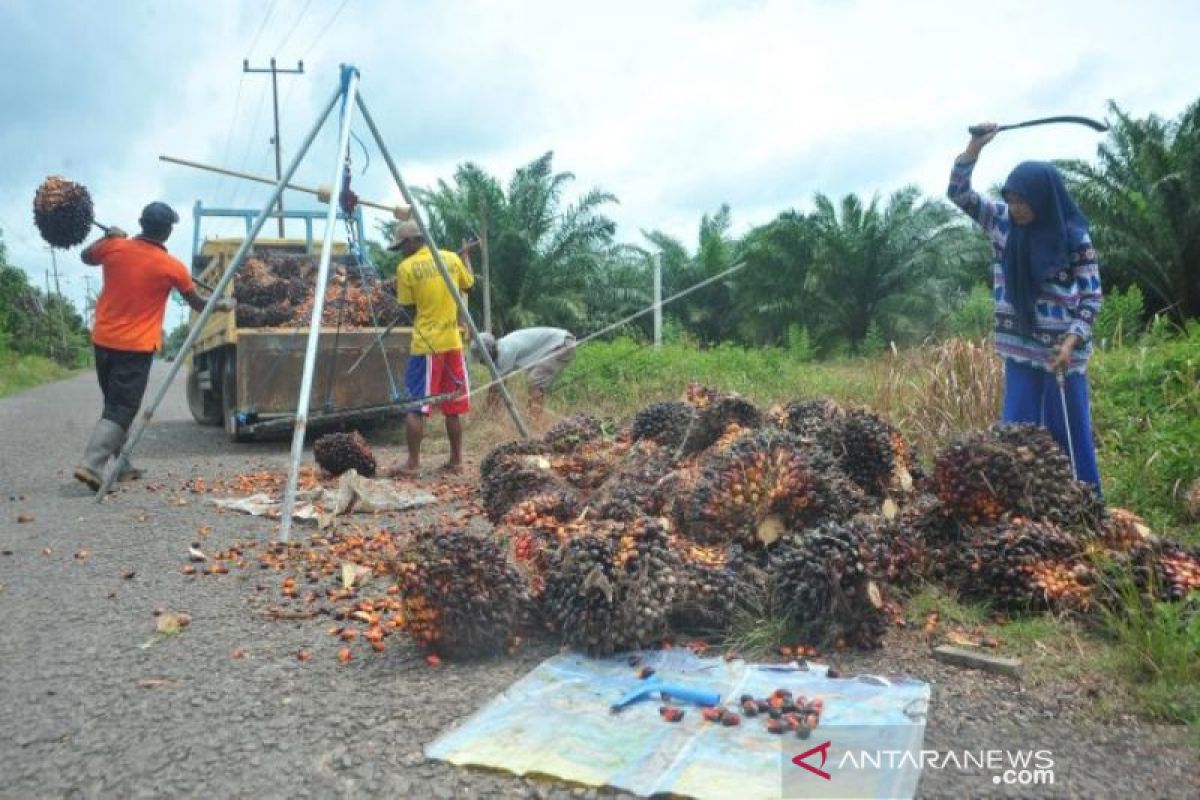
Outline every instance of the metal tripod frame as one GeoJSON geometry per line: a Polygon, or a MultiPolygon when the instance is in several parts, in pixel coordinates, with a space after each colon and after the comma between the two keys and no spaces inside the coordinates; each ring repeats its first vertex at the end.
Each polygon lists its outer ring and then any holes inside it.
{"type": "MultiPolygon", "coordinates": [[[[335,106],[340,103],[339,140],[331,185],[338,186],[349,148],[352,113],[357,106],[385,160],[399,191],[412,209],[412,219],[416,223],[438,269],[474,339],[479,338],[479,332],[427,226],[358,91],[359,72],[353,65],[341,65],[339,87],[328,101],[249,230],[246,238],[214,287],[208,301],[191,327],[168,373],[155,389],[150,404],[140,413],[140,423],[127,438],[116,458],[107,471],[96,497],[98,502],[104,499],[142,437],[184,360],[181,356],[190,352],[208,320],[248,254],[284,190],[290,182],[335,106]]],[[[280,541],[289,542],[299,468],[307,422],[318,342],[338,207],[334,202],[330,202],[317,278],[299,397],[296,412],[287,486],[281,515],[280,541]]],[[[481,355],[493,379],[499,386],[506,406],[522,436],[527,438],[530,434],[490,354],[485,351],[481,355]]]]}

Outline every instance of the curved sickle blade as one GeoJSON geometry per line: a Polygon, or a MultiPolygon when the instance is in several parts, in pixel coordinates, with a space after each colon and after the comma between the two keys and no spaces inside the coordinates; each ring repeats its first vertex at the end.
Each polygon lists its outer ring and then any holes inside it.
{"type": "MultiPolygon", "coordinates": [[[[1064,123],[1080,124],[1099,132],[1105,132],[1109,130],[1109,126],[1105,123],[1081,116],[1057,116],[1030,120],[1018,123],[998,126],[997,132],[1007,130],[1047,124],[1064,123]]],[[[973,125],[968,131],[974,136],[984,132],[973,125]]]]}

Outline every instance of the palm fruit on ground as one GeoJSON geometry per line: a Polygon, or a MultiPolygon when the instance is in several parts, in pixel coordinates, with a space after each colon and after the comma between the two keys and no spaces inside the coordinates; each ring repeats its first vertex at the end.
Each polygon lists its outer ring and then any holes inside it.
{"type": "Polygon", "coordinates": [[[652,404],[640,410],[634,417],[631,433],[634,441],[648,439],[668,448],[680,450],[696,422],[697,412],[693,406],[682,402],[665,402],[652,404]]]}
{"type": "Polygon", "coordinates": [[[965,435],[939,452],[935,461],[934,483],[938,496],[950,511],[966,524],[991,524],[1010,514],[1032,519],[1048,520],[1079,533],[1098,530],[1102,504],[1090,487],[1074,480],[1069,459],[1046,430],[1038,425],[1002,425],[965,435]]]}
{"type": "Polygon", "coordinates": [[[961,587],[965,594],[986,599],[1001,608],[1017,610],[1061,610],[1084,611],[1092,607],[1094,600],[1093,587],[1098,575],[1084,560],[1081,539],[1053,523],[1014,518],[993,526],[970,531],[971,570],[974,574],[961,587]]]}
{"type": "Polygon", "coordinates": [[[410,547],[400,555],[393,568],[400,592],[405,631],[421,645],[445,657],[462,659],[492,656],[501,653],[513,634],[526,600],[524,582],[499,542],[492,537],[458,530],[417,536],[410,547]]]}
{"type": "Polygon", "coordinates": [[[615,470],[590,498],[589,507],[596,518],[629,521],[645,515],[655,516],[662,513],[665,498],[659,487],[661,481],[671,473],[672,459],[667,449],[650,440],[643,440],[632,445],[617,464],[615,470]]]}
{"type": "Polygon", "coordinates": [[[773,407],[767,414],[767,423],[791,432],[806,441],[826,443],[835,422],[846,413],[837,403],[829,399],[820,398],[811,400],[795,401],[773,407]]]}
{"type": "Polygon", "coordinates": [[[668,631],[667,618],[675,600],[677,569],[664,527],[655,520],[643,518],[632,523],[594,523],[589,534],[567,540],[553,553],[541,602],[544,616],[569,644],[594,655],[605,655],[619,650],[636,648],[659,641],[668,631]]]}
{"type": "Polygon", "coordinates": [[[890,623],[890,613],[884,598],[882,585],[872,570],[872,562],[867,549],[867,531],[863,526],[853,523],[831,523],[796,534],[788,534],[770,554],[770,568],[776,587],[804,641],[825,646],[851,645],[862,648],[878,648],[890,623]]]}
{"type": "Polygon", "coordinates": [[[337,476],[350,469],[354,469],[361,475],[368,478],[375,476],[377,466],[376,461],[366,441],[358,431],[347,433],[332,433],[321,436],[313,444],[314,457],[319,466],[332,475],[337,476]]]}
{"type": "Polygon", "coordinates": [[[717,455],[701,468],[700,476],[689,495],[680,499],[675,510],[680,529],[698,543],[725,543],[737,540],[749,545],[769,545],[788,530],[796,530],[824,519],[842,519],[864,508],[863,493],[842,475],[827,452],[818,448],[804,447],[795,436],[777,429],[767,428],[741,436],[725,453],[717,455]]]}
{"type": "Polygon", "coordinates": [[[604,424],[597,418],[588,414],[578,414],[563,419],[550,428],[541,439],[547,449],[555,453],[571,453],[584,444],[603,438],[604,434],[604,424]]]}
{"type": "Polygon", "coordinates": [[[49,176],[36,190],[33,205],[35,224],[44,240],[53,247],[68,248],[83,242],[91,229],[94,218],[93,202],[88,191],[84,186],[59,176],[49,176]]]}

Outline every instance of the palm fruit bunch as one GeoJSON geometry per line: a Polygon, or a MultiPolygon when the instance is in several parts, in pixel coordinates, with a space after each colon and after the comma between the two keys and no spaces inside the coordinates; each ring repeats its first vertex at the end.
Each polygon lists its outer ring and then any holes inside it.
{"type": "Polygon", "coordinates": [[[490,521],[497,523],[511,508],[527,498],[550,492],[574,494],[573,490],[556,475],[548,458],[540,454],[529,454],[513,453],[496,461],[485,471],[481,466],[481,491],[484,510],[490,521]]]}
{"type": "Polygon", "coordinates": [[[964,534],[961,526],[935,495],[923,494],[916,497],[897,514],[895,521],[899,526],[901,538],[912,547],[909,568],[913,580],[938,580],[948,578],[955,574],[964,574],[967,566],[963,549],[964,534]]]}
{"type": "Polygon", "coordinates": [[[695,421],[683,445],[685,454],[696,454],[711,447],[728,434],[736,436],[742,432],[759,428],[763,423],[763,417],[759,409],[747,400],[737,395],[723,395],[715,396],[705,390],[704,405],[699,406],[695,421]]]}
{"type": "Polygon", "coordinates": [[[778,591],[803,639],[811,643],[839,646],[850,645],[866,649],[878,647],[890,623],[890,614],[867,549],[865,528],[855,523],[829,523],[797,534],[788,534],[770,554],[770,568],[778,591]]]}
{"type": "Polygon", "coordinates": [[[704,546],[674,535],[670,540],[679,566],[679,586],[675,605],[671,614],[672,627],[683,631],[707,634],[728,630],[740,602],[745,602],[753,592],[766,590],[767,574],[739,545],[725,546],[704,546]]]}
{"type": "Polygon", "coordinates": [[[481,478],[486,479],[503,463],[513,456],[524,455],[546,455],[545,446],[540,442],[530,439],[518,439],[500,445],[494,448],[485,455],[480,464],[480,472],[481,478]]]}
{"type": "Polygon", "coordinates": [[[1078,537],[1052,523],[1013,518],[996,525],[972,531],[970,546],[972,553],[971,571],[975,574],[962,587],[967,594],[984,596],[1000,607],[1017,610],[1064,610],[1085,611],[1094,603],[1095,572],[1082,558],[1083,550],[1078,537]]]}
{"type": "Polygon", "coordinates": [[[594,655],[604,655],[620,650],[637,648],[660,640],[668,630],[668,615],[675,601],[677,569],[664,527],[656,520],[643,518],[631,523],[594,523],[586,534],[566,540],[552,555],[541,603],[543,615],[567,642],[594,655]]]}
{"type": "Polygon", "coordinates": [[[1045,519],[1079,532],[1098,530],[1102,504],[1090,487],[1074,480],[1069,459],[1046,430],[1039,425],[997,425],[987,430],[967,434],[939,452],[935,461],[934,482],[937,494],[949,511],[966,524],[991,524],[1010,514],[1032,519],[1045,519]]]}
{"type": "Polygon", "coordinates": [[[1200,591],[1200,547],[1188,547],[1172,542],[1164,542],[1158,550],[1156,564],[1160,592],[1166,598],[1172,600],[1181,600],[1186,598],[1193,592],[1200,591]]]}
{"type": "Polygon", "coordinates": [[[631,434],[633,441],[639,441],[647,439],[670,449],[681,449],[696,422],[697,412],[695,406],[682,402],[665,402],[652,404],[642,409],[636,414],[632,423],[631,434]]]}
{"type": "Polygon", "coordinates": [[[323,435],[314,442],[313,447],[314,458],[320,467],[333,476],[338,476],[350,469],[354,469],[361,475],[368,478],[375,476],[377,465],[376,461],[366,441],[358,431],[347,433],[331,433],[323,435]]]}
{"type": "Polygon", "coordinates": [[[1143,519],[1126,509],[1114,507],[1105,510],[1096,544],[1111,552],[1129,552],[1155,543],[1155,538],[1143,519]]]}
{"type": "Polygon", "coordinates": [[[86,187],[59,176],[49,176],[36,190],[33,203],[34,221],[43,239],[54,248],[68,248],[81,243],[86,238],[94,220],[94,213],[92,200],[86,187]]]}
{"type": "Polygon", "coordinates": [[[667,449],[650,440],[642,440],[631,445],[618,464],[615,470],[590,499],[589,505],[597,518],[629,521],[643,515],[657,515],[663,513],[666,498],[660,488],[660,482],[671,472],[672,458],[667,449]]]}
{"type": "Polygon", "coordinates": [[[554,453],[571,453],[583,445],[604,438],[604,424],[597,418],[588,414],[578,414],[563,419],[547,430],[542,438],[542,442],[548,450],[554,453]]]}
{"type": "Polygon", "coordinates": [[[746,544],[769,545],[784,533],[827,518],[841,519],[863,507],[862,493],[842,475],[828,454],[819,448],[804,447],[796,437],[778,429],[766,428],[744,435],[704,466],[692,492],[675,506],[680,529],[699,543],[724,543],[739,540],[746,544]]]}
{"type": "Polygon", "coordinates": [[[605,439],[596,439],[580,444],[573,451],[553,454],[549,458],[552,469],[573,486],[582,490],[592,490],[604,483],[616,468],[621,449],[605,439]]]}
{"type": "Polygon", "coordinates": [[[317,266],[313,258],[307,255],[276,253],[271,253],[265,259],[266,265],[273,274],[284,281],[297,281],[310,286],[313,284],[317,266]]]}
{"type": "Polygon", "coordinates": [[[864,409],[852,409],[837,417],[828,428],[817,437],[834,455],[845,473],[868,494],[879,497],[892,493],[908,493],[913,487],[909,447],[902,434],[882,417],[864,409]]]}
{"type": "Polygon", "coordinates": [[[579,516],[578,500],[574,493],[551,490],[531,496],[513,506],[503,517],[497,527],[497,533],[502,540],[507,539],[512,560],[522,573],[531,598],[538,598],[543,590],[551,552],[565,541],[582,534],[582,524],[573,521],[579,516]]]}
{"type": "Polygon", "coordinates": [[[882,514],[857,519],[863,527],[864,542],[873,573],[889,586],[907,588],[916,585],[940,568],[921,534],[914,531],[905,519],[898,517],[890,519],[882,514]]]}
{"type": "Polygon", "coordinates": [[[497,539],[461,530],[440,533],[430,532],[415,538],[411,547],[401,554],[392,568],[399,590],[405,630],[422,646],[446,657],[463,659],[493,656],[502,652],[514,632],[526,601],[524,582],[497,539]]]}
{"type": "Polygon", "coordinates": [[[832,434],[834,423],[846,413],[838,404],[831,400],[822,398],[802,401],[794,401],[774,407],[767,413],[767,423],[793,433],[806,442],[826,443],[832,434]]]}
{"type": "Polygon", "coordinates": [[[288,300],[289,284],[273,272],[267,262],[257,258],[248,258],[239,269],[234,285],[234,296],[240,304],[264,307],[288,300]]]}
{"type": "Polygon", "coordinates": [[[694,407],[700,409],[706,408],[719,399],[728,395],[716,389],[701,384],[696,382],[692,382],[686,387],[684,397],[685,402],[694,407]]]}

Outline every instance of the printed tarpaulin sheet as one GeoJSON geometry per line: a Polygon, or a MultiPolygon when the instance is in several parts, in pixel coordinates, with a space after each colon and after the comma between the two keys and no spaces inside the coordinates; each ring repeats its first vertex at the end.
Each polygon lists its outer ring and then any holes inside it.
{"type": "MultiPolygon", "coordinates": [[[[495,768],[521,775],[545,775],[593,787],[608,786],[641,795],[665,793],[694,798],[753,800],[783,797],[815,797],[912,798],[920,777],[920,759],[877,759],[873,765],[855,761],[854,769],[837,769],[838,753],[891,751],[920,753],[930,693],[928,684],[908,678],[864,676],[830,679],[822,665],[756,665],[716,658],[699,658],[685,649],[641,652],[641,664],[657,670],[652,680],[718,692],[724,705],[734,710],[742,693],[764,698],[779,687],[809,698],[819,696],[825,701],[820,725],[808,739],[767,733],[762,718],[744,719],[738,728],[702,721],[698,707],[685,705],[685,719],[675,724],[662,721],[657,695],[611,715],[610,706],[643,683],[625,656],[596,660],[568,652],[545,661],[456,728],[445,732],[425,749],[428,757],[455,764],[495,768]],[[791,762],[792,758],[827,740],[835,741],[825,768],[833,780],[824,781],[791,762]]],[[[819,753],[804,761],[820,767],[819,753]]]]}

